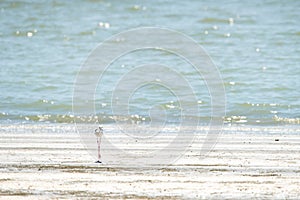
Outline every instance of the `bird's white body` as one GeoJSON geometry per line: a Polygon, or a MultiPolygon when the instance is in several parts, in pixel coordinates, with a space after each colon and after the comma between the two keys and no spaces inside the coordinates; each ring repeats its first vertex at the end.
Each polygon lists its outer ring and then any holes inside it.
{"type": "Polygon", "coordinates": [[[100,127],[96,129],[95,128],[95,133],[94,133],[96,137],[100,137],[101,138],[103,134],[103,129],[104,128],[100,127]]]}

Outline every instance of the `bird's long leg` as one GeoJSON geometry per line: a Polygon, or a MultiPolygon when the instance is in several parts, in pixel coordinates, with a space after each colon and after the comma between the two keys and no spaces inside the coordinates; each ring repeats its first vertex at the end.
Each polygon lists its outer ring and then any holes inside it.
{"type": "Polygon", "coordinates": [[[97,141],[98,151],[98,161],[102,160],[101,159],[101,155],[100,148],[101,138],[99,137],[97,137],[97,141]]]}

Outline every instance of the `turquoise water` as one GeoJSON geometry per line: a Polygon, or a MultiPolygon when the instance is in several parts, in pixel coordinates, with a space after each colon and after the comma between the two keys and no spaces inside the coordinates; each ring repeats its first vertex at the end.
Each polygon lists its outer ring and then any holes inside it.
{"type": "MultiPolygon", "coordinates": [[[[200,1],[181,1],[175,2],[159,0],[155,1],[104,1],[90,0],[88,1],[0,1],[0,38],[1,42],[0,85],[0,123],[25,122],[73,122],[72,105],[73,88],[77,73],[90,52],[101,42],[107,38],[122,31],[143,26],[154,26],[170,28],[186,34],[202,45],[219,69],[224,82],[227,100],[226,123],[261,125],[300,124],[300,38],[299,13],[300,1],[287,0],[251,1],[200,1]]],[[[132,115],[124,116],[134,120],[141,119],[148,121],[147,110],[155,104],[165,108],[169,114],[169,121],[177,120],[180,113],[176,99],[166,89],[155,86],[146,86],[132,96],[132,115]],[[152,95],[154,90],[157,95],[152,95]]],[[[146,55],[144,60],[138,60],[128,57],[119,60],[112,65],[96,95],[96,112],[103,123],[112,123],[114,117],[110,109],[110,95],[112,82],[124,72],[124,68],[148,61],[154,56],[167,60],[168,54],[160,52],[139,52],[136,57],[140,58],[146,55]]],[[[203,81],[179,60],[169,60],[167,64],[180,66],[194,87],[200,86],[198,94],[200,115],[192,116],[206,122],[210,119],[210,98],[203,81]]]]}

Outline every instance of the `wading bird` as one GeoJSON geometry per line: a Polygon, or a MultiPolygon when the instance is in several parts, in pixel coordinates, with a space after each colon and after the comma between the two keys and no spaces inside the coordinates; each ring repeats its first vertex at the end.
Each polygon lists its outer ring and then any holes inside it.
{"type": "Polygon", "coordinates": [[[99,126],[99,128],[95,129],[95,133],[94,133],[97,139],[98,155],[98,160],[94,163],[102,163],[101,160],[101,154],[100,150],[101,140],[103,133],[103,128],[99,126]]]}

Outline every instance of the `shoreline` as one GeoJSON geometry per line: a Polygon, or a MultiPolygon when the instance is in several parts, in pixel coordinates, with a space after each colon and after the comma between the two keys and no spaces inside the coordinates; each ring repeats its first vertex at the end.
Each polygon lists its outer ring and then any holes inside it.
{"type": "Polygon", "coordinates": [[[255,198],[264,199],[300,199],[300,139],[299,128],[286,134],[277,129],[270,129],[260,132],[248,127],[237,128],[239,133],[221,134],[218,141],[213,150],[203,158],[198,155],[199,146],[194,145],[175,163],[169,166],[160,166],[144,168],[123,166],[115,164],[94,164],[94,158],[86,150],[80,141],[79,134],[75,133],[71,125],[42,126],[34,125],[36,129],[29,126],[24,126],[23,132],[14,132],[10,126],[2,125],[0,132],[0,160],[0,198],[21,199],[67,199],[82,198],[125,199],[208,199],[251,199],[255,198]]]}

